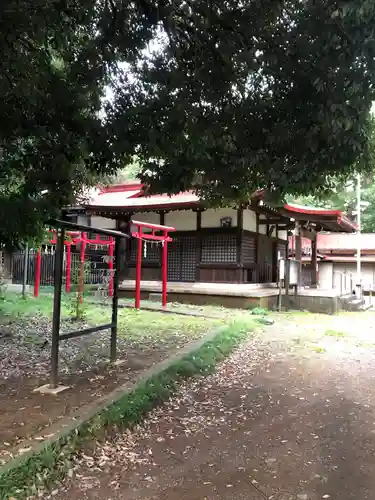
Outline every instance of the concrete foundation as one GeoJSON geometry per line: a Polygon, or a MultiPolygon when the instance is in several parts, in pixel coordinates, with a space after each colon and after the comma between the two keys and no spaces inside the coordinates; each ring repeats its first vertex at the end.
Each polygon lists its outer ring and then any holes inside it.
{"type": "Polygon", "coordinates": [[[282,295],[282,305],[285,309],[304,310],[314,313],[318,313],[333,314],[337,313],[340,309],[339,297],[335,296],[331,296],[297,295],[296,297],[293,295],[282,295]]]}
{"type": "MultiPolygon", "coordinates": [[[[21,293],[23,288],[22,284],[20,284],[6,283],[5,286],[6,290],[10,292],[21,293]]],[[[32,288],[30,285],[26,285],[25,290],[26,293],[30,293],[32,289],[32,288]]]]}
{"type": "Polygon", "coordinates": [[[34,392],[38,392],[42,394],[57,395],[63,392],[64,392],[70,388],[69,386],[57,386],[56,388],[52,388],[49,384],[47,384],[34,389],[34,392]]]}
{"type": "MultiPolygon", "coordinates": [[[[279,301],[279,292],[275,285],[249,284],[250,285],[240,284],[188,283],[170,283],[168,287],[168,302],[174,302],[198,305],[214,305],[231,308],[247,309],[257,307],[269,309],[277,309],[279,301]]],[[[289,295],[285,295],[285,290],[282,291],[281,307],[285,309],[302,310],[317,313],[336,314],[341,308],[340,295],[335,291],[312,288],[302,290],[296,297],[291,289],[289,295]]],[[[157,282],[142,282],[141,289],[141,299],[156,302],[161,302],[161,284],[157,282]]],[[[134,298],[134,282],[123,282],[120,286],[120,297],[134,298]]]]}

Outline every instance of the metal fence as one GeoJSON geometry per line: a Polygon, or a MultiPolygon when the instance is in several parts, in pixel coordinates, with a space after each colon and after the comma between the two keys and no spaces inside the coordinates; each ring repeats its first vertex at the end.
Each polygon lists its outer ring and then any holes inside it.
{"type": "MultiPolygon", "coordinates": [[[[100,284],[104,286],[110,282],[110,271],[108,265],[108,255],[106,251],[96,250],[85,255],[84,278],[85,284],[98,285],[100,284]]],[[[53,250],[49,250],[41,252],[41,271],[40,286],[54,286],[54,275],[55,255],[53,250]]],[[[12,283],[17,284],[22,284],[25,270],[25,255],[24,251],[19,251],[12,254],[11,265],[11,273],[12,283]]],[[[34,285],[35,281],[36,257],[36,251],[31,250],[28,252],[27,267],[27,285],[34,285]]],[[[79,280],[80,258],[79,252],[71,251],[71,286],[77,285],[79,280]]],[[[66,253],[64,257],[63,282],[66,283],[66,253]]]]}

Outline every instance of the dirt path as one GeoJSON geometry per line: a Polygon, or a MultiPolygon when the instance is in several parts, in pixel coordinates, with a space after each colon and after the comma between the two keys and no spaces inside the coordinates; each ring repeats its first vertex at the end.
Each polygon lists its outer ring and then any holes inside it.
{"type": "Polygon", "coordinates": [[[331,318],[312,316],[308,318],[276,318],[276,323],[237,351],[232,357],[222,364],[213,376],[187,384],[171,401],[152,413],[142,428],[117,436],[114,441],[99,445],[93,456],[84,455],[77,460],[74,476],[45,498],[63,499],[132,500],[262,500],[316,500],[321,499],[362,500],[375,499],[375,346],[371,341],[372,317],[331,318]],[[336,329],[345,325],[346,331],[336,329]]]}

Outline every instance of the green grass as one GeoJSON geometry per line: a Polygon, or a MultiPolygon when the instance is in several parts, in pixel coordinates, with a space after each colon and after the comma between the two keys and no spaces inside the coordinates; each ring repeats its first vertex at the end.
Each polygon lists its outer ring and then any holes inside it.
{"type": "MultiPolygon", "coordinates": [[[[210,304],[203,305],[169,302],[167,305],[167,309],[171,311],[179,311],[196,313],[198,314],[218,317],[224,319],[232,319],[239,316],[244,317],[249,317],[251,314],[251,310],[236,308],[227,308],[222,306],[208,305],[210,304]]],[[[146,299],[141,301],[141,307],[150,307],[152,308],[161,307],[161,303],[157,301],[151,301],[146,299]]],[[[130,306],[134,306],[134,299],[126,298],[121,298],[121,303],[130,306]]],[[[257,307],[255,304],[253,308],[257,307]]]]}
{"type": "Polygon", "coordinates": [[[319,354],[323,354],[323,353],[327,352],[326,348],[323,347],[318,345],[312,345],[311,348],[313,351],[319,354]]]}
{"type": "MultiPolygon", "coordinates": [[[[141,343],[150,347],[159,343],[171,343],[175,341],[180,343],[200,337],[207,331],[228,322],[233,321],[233,317],[221,319],[177,315],[151,311],[139,311],[127,308],[119,308],[118,315],[118,335],[134,343],[141,343]]],[[[53,306],[53,298],[51,294],[41,294],[38,299],[30,296],[25,299],[19,294],[13,294],[7,293],[0,302],[0,322],[16,321],[21,317],[26,318],[30,316],[40,315],[50,320],[52,316],[53,306]]],[[[103,324],[111,322],[111,305],[102,305],[85,298],[82,307],[85,322],[92,326],[103,324]]],[[[69,295],[64,294],[62,298],[61,315],[62,319],[69,319],[72,315],[71,310],[75,295],[69,295]]],[[[73,323],[71,329],[75,328],[73,323]]]]}
{"type": "Polygon", "coordinates": [[[330,337],[342,338],[346,337],[347,334],[345,332],[328,329],[329,330],[326,330],[324,335],[330,337]]]}
{"type": "Polygon", "coordinates": [[[230,354],[255,328],[254,322],[242,321],[222,328],[214,338],[192,353],[173,363],[167,368],[141,384],[133,391],[124,395],[116,402],[98,414],[90,421],[82,425],[55,443],[48,445],[39,453],[26,459],[21,460],[15,468],[5,466],[0,472],[0,500],[6,500],[13,496],[18,499],[25,499],[28,495],[36,493],[37,488],[42,487],[50,488],[57,481],[61,480],[70,472],[73,455],[78,452],[87,441],[100,438],[104,436],[103,430],[116,426],[125,429],[140,423],[149,411],[170,397],[176,390],[180,382],[185,379],[197,376],[205,376],[213,372],[217,363],[230,354]]]}
{"type": "MultiPolygon", "coordinates": [[[[52,317],[52,296],[41,296],[37,298],[30,296],[24,299],[21,294],[7,293],[2,297],[0,299],[0,319],[14,320],[21,316],[37,315],[37,314],[49,317],[52,317]]],[[[66,304],[63,299],[62,306],[62,312],[66,315],[66,304]]]]}

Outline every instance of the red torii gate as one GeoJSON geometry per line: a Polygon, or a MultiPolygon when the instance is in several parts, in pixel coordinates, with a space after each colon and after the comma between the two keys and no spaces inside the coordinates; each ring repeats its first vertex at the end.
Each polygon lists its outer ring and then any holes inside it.
{"type": "Polygon", "coordinates": [[[147,223],[131,220],[130,224],[135,225],[138,229],[130,234],[138,240],[136,270],[135,308],[140,310],[141,290],[141,279],[142,257],[142,253],[143,241],[152,241],[161,242],[162,246],[162,304],[164,308],[167,303],[167,271],[168,251],[167,244],[173,240],[168,233],[177,230],[173,227],[156,224],[147,223]],[[144,228],[151,229],[152,233],[145,233],[141,230],[144,228]],[[161,232],[161,234],[156,234],[156,232],[161,232]]]}
{"type": "MultiPolygon", "coordinates": [[[[167,268],[168,254],[167,243],[173,241],[168,232],[177,230],[173,227],[131,220],[130,225],[136,226],[136,231],[131,232],[131,236],[138,240],[137,247],[136,274],[135,297],[135,308],[140,310],[141,289],[142,249],[143,245],[143,241],[153,241],[162,244],[162,304],[164,308],[167,303],[167,268]],[[151,233],[144,233],[142,228],[151,229],[151,233]]],[[[69,239],[64,242],[66,249],[66,292],[70,293],[71,277],[71,246],[80,244],[80,264],[81,266],[79,287],[80,299],[82,301],[84,283],[84,267],[86,244],[108,246],[108,267],[110,272],[109,289],[109,296],[113,296],[113,273],[114,241],[112,236],[108,240],[104,240],[97,236],[93,239],[89,239],[86,232],[71,231],[68,233],[69,239]]],[[[40,285],[41,271],[41,251],[39,248],[36,253],[36,262],[34,288],[34,296],[38,298],[40,285]]],[[[56,232],[54,229],[49,232],[55,234],[55,238],[48,241],[49,244],[56,244],[56,232]]]]}

